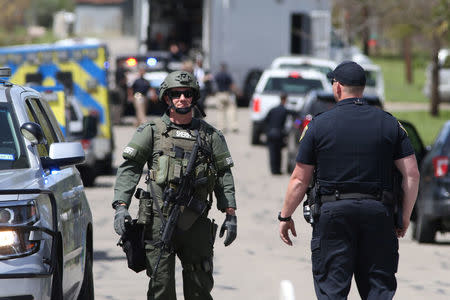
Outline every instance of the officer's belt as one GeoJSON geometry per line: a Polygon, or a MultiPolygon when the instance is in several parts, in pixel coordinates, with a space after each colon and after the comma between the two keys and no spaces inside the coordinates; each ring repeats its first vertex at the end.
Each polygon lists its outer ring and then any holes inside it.
{"type": "Polygon", "coordinates": [[[359,193],[339,193],[327,195],[321,195],[320,199],[322,203],[338,201],[338,200],[353,199],[359,200],[368,199],[380,201],[386,204],[393,204],[393,200],[392,193],[385,191],[384,191],[382,195],[384,196],[379,196],[371,194],[359,193]]]}

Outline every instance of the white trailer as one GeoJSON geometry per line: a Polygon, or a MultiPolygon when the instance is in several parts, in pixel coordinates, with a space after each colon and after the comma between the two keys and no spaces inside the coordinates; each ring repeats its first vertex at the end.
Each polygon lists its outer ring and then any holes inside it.
{"type": "Polygon", "coordinates": [[[186,43],[190,47],[199,47],[204,56],[204,65],[213,73],[217,72],[221,63],[226,63],[238,87],[242,88],[247,74],[253,69],[263,70],[268,67],[274,58],[282,55],[301,54],[325,58],[329,58],[330,52],[331,17],[331,0],[187,0],[183,1],[169,0],[135,0],[138,19],[138,32],[141,52],[147,51],[151,45],[150,40],[155,40],[156,36],[176,37],[186,43]]]}

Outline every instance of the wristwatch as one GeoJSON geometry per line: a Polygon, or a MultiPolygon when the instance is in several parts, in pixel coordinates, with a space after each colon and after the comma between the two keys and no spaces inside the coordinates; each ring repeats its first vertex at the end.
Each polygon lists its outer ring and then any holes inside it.
{"type": "Polygon", "coordinates": [[[281,217],[281,210],[278,215],[278,220],[283,222],[287,222],[292,220],[291,216],[287,217],[281,217]]]}

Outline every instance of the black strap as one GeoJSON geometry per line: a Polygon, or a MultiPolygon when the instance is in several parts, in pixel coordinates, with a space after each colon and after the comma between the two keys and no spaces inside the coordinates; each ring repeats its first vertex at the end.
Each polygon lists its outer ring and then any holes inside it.
{"type": "Polygon", "coordinates": [[[337,194],[327,195],[321,195],[320,200],[321,198],[322,203],[335,201],[347,199],[366,199],[381,200],[379,199],[381,198],[371,194],[357,193],[345,193],[341,194],[339,193],[335,193],[337,194]]]}

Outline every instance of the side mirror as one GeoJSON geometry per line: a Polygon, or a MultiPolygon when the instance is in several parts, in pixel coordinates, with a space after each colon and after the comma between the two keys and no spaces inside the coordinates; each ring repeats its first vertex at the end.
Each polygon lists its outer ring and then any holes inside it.
{"type": "Polygon", "coordinates": [[[32,145],[40,144],[45,143],[45,138],[42,129],[39,124],[32,122],[26,122],[28,123],[24,123],[20,128],[20,131],[23,136],[32,143],[32,145]]]}
{"type": "Polygon", "coordinates": [[[85,159],[85,153],[83,148],[80,142],[63,142],[59,143],[54,143],[50,145],[49,153],[49,157],[40,158],[44,169],[50,168],[57,167],[57,168],[69,165],[74,165],[83,163],[85,159]]]}
{"type": "Polygon", "coordinates": [[[94,115],[83,116],[83,138],[87,139],[91,139],[97,136],[98,130],[98,116],[94,115]]]}

